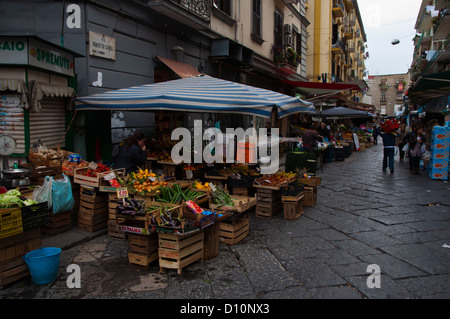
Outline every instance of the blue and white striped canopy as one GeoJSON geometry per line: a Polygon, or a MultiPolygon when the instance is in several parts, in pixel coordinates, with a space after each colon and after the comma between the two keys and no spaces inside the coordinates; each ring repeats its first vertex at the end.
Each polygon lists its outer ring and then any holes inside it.
{"type": "Polygon", "coordinates": [[[234,113],[260,116],[270,118],[273,108],[276,107],[280,118],[297,113],[315,113],[315,108],[313,103],[303,101],[298,98],[259,88],[219,79],[206,75],[193,77],[115,90],[74,99],[76,110],[163,110],[197,112],[207,112],[234,113]]]}

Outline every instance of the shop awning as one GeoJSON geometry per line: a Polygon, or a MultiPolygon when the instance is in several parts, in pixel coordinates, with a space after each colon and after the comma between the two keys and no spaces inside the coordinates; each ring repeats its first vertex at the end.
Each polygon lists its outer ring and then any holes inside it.
{"type": "Polygon", "coordinates": [[[358,118],[373,117],[374,115],[369,112],[357,110],[349,108],[341,107],[337,107],[335,108],[329,109],[316,114],[316,116],[320,116],[326,118],[358,118]]]}
{"type": "Polygon", "coordinates": [[[296,88],[308,97],[315,96],[325,95],[342,92],[348,90],[352,90],[365,91],[367,88],[367,84],[363,81],[344,82],[330,83],[315,82],[295,81],[284,80],[283,83],[290,85],[296,88]]]}
{"type": "Polygon", "coordinates": [[[414,86],[408,90],[408,94],[407,95],[410,99],[414,99],[420,102],[427,102],[432,100],[449,94],[450,90],[450,71],[442,72],[423,76],[419,78],[414,86]]]}
{"type": "Polygon", "coordinates": [[[156,58],[158,59],[162,62],[174,72],[179,76],[182,78],[186,78],[193,77],[200,75],[201,73],[194,68],[194,67],[189,64],[157,56],[156,58]]]}
{"type": "Polygon", "coordinates": [[[298,98],[267,90],[216,78],[206,75],[126,88],[74,99],[76,109],[81,110],[162,110],[196,112],[222,112],[252,115],[270,118],[273,108],[277,109],[280,118],[297,113],[315,113],[315,108],[313,103],[303,101],[298,98]]]}
{"type": "Polygon", "coordinates": [[[41,112],[42,108],[40,103],[43,98],[47,97],[72,98],[75,97],[75,92],[73,88],[64,86],[59,86],[50,84],[42,83],[37,81],[33,85],[31,95],[31,109],[35,112],[41,112]]]}
{"type": "Polygon", "coordinates": [[[0,79],[0,91],[12,91],[16,92],[21,95],[20,100],[21,104],[24,109],[29,109],[29,106],[27,94],[28,92],[27,87],[24,81],[19,79],[0,79]]]}

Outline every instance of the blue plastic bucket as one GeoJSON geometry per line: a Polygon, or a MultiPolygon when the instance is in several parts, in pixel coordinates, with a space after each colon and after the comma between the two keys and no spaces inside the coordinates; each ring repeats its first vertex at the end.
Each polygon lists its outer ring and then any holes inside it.
{"type": "Polygon", "coordinates": [[[24,259],[27,264],[31,274],[32,280],[35,284],[43,285],[48,284],[54,281],[57,278],[61,250],[62,249],[54,247],[45,247],[32,251],[28,253],[24,256],[24,259]]]}

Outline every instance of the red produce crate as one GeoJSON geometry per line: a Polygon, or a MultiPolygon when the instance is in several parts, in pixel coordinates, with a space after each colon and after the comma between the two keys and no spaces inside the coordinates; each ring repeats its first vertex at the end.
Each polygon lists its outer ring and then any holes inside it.
{"type": "Polygon", "coordinates": [[[394,119],[390,119],[392,120],[386,120],[381,126],[382,130],[385,132],[390,132],[399,128],[399,122],[394,119]]]}

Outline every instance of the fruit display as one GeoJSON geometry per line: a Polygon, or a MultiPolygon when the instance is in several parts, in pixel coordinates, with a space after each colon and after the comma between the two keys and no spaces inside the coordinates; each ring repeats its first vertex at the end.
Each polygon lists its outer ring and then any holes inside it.
{"type": "Polygon", "coordinates": [[[253,169],[252,169],[247,165],[242,164],[238,163],[239,164],[233,164],[226,168],[222,170],[223,175],[228,176],[226,175],[238,174],[246,176],[251,175],[249,176],[256,175],[260,175],[253,169]]]}
{"type": "Polygon", "coordinates": [[[178,203],[183,201],[186,202],[190,200],[195,200],[197,197],[205,195],[203,193],[194,191],[188,187],[184,192],[179,184],[174,184],[173,186],[165,187],[160,188],[161,193],[155,197],[158,202],[169,203],[178,203]]]}
{"type": "Polygon", "coordinates": [[[256,183],[262,186],[270,186],[277,187],[287,182],[291,181],[296,177],[296,173],[289,172],[289,173],[282,171],[284,172],[279,172],[275,174],[267,176],[263,176],[255,180],[255,184],[256,183]]]}
{"type": "Polygon", "coordinates": [[[203,165],[194,165],[190,164],[188,165],[184,165],[183,169],[186,170],[196,171],[202,169],[203,167],[203,165]]]}
{"type": "Polygon", "coordinates": [[[82,160],[79,162],[72,162],[67,159],[65,160],[64,160],[62,164],[62,168],[63,172],[69,175],[73,176],[74,172],[75,169],[80,168],[88,167],[89,162],[82,160]]]}
{"type": "Polygon", "coordinates": [[[98,162],[97,167],[95,170],[91,169],[89,169],[83,174],[84,176],[93,177],[97,177],[98,172],[99,173],[103,173],[108,172],[111,170],[111,167],[101,163],[99,163],[98,162]]]}
{"type": "Polygon", "coordinates": [[[158,159],[158,161],[165,162],[173,162],[173,161],[169,152],[165,152],[161,154],[157,157],[158,159]]]}
{"type": "Polygon", "coordinates": [[[131,172],[128,177],[127,181],[129,189],[134,192],[141,193],[144,197],[146,193],[151,193],[155,192],[162,186],[166,186],[169,184],[166,182],[162,182],[158,180],[158,176],[147,169],[145,170],[140,169],[137,173],[131,172]]]}
{"type": "Polygon", "coordinates": [[[192,187],[195,189],[201,190],[205,190],[210,191],[211,189],[210,184],[207,182],[203,184],[200,182],[196,181],[196,183],[195,181],[192,187]]]}

